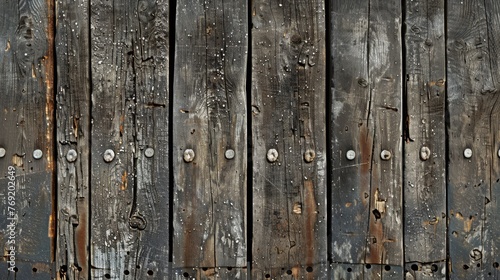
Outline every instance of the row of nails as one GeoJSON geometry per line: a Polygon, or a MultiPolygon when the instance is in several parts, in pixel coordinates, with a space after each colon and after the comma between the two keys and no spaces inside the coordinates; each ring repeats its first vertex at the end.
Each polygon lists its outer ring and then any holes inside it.
{"type": "MultiPolygon", "coordinates": [[[[275,162],[278,158],[278,151],[275,149],[269,149],[267,153],[267,160],[270,162],[275,162]]],[[[185,149],[183,159],[187,162],[191,162],[194,160],[195,154],[192,149],[185,149]]],[[[104,153],[103,157],[105,162],[110,162],[114,159],[115,155],[114,151],[108,148],[104,153]]],[[[315,157],[315,151],[309,148],[304,154],[304,160],[307,162],[312,162],[315,157]]],[[[420,151],[420,157],[423,161],[429,159],[431,153],[429,148],[424,146],[420,151]]],[[[70,163],[76,161],[77,153],[74,149],[70,149],[67,153],[66,158],[70,163]]],[[[382,160],[389,160],[392,156],[391,152],[383,149],[380,155],[382,160]]],[[[225,150],[225,157],[232,160],[235,156],[235,151],[231,149],[225,150]]],[[[345,157],[349,160],[354,160],[356,156],[356,152],[353,150],[348,150],[345,157]]],[[[38,159],[42,158],[43,154],[42,150],[36,149],[33,153],[33,158],[38,159]]],[[[151,158],[154,154],[154,148],[147,148],[144,153],[146,157],[151,158]]],[[[472,158],[472,149],[466,148],[463,153],[465,158],[472,158]]],[[[0,148],[0,159],[5,156],[6,152],[5,148],[0,148]]],[[[500,158],[500,149],[497,154],[500,158]]]]}

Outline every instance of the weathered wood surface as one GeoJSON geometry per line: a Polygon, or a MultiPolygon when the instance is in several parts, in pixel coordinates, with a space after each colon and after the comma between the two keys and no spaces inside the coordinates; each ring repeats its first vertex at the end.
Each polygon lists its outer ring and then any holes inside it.
{"type": "Polygon", "coordinates": [[[498,139],[499,105],[498,84],[499,80],[498,67],[500,37],[494,30],[499,27],[499,3],[495,1],[471,1],[462,2],[448,1],[447,20],[448,93],[447,97],[449,118],[448,133],[449,147],[448,170],[448,195],[450,275],[450,279],[483,279],[494,276],[498,278],[499,243],[498,201],[497,192],[499,175],[498,160],[498,139]],[[465,149],[470,149],[471,153],[470,157],[466,157],[465,149]]]}
{"type": "Polygon", "coordinates": [[[53,3],[49,1],[5,1],[0,1],[0,113],[1,117],[0,148],[2,148],[0,160],[0,230],[1,234],[0,241],[3,247],[2,268],[0,272],[0,279],[50,279],[54,274],[51,264],[54,260],[55,228],[54,206],[55,164],[53,156],[54,139],[53,135],[54,121],[54,98],[53,94],[54,72],[54,38],[53,3]],[[11,255],[15,256],[15,267],[11,267],[7,262],[11,255]],[[40,158],[34,155],[35,149],[42,153],[40,158]]]}
{"type": "Polygon", "coordinates": [[[331,175],[332,180],[331,201],[331,258],[333,262],[360,264],[364,263],[402,266],[403,259],[402,174],[402,70],[401,5],[399,1],[363,0],[332,1],[331,6],[332,32],[331,36],[332,68],[331,86],[332,94],[331,111],[332,136],[331,175]],[[355,153],[354,159],[348,159],[348,150],[355,153]]]}
{"type": "Polygon", "coordinates": [[[168,269],[169,246],[169,179],[168,129],[169,25],[169,1],[144,0],[140,1],[95,1],[91,3],[91,69],[92,73],[91,186],[91,235],[90,252],[91,278],[108,279],[122,279],[126,277],[137,279],[152,277],[156,279],[170,279],[168,269]],[[107,150],[113,151],[115,157],[110,156],[107,150]]]}
{"type": "Polygon", "coordinates": [[[57,189],[57,229],[56,274],[61,279],[71,279],[80,280],[89,279],[89,212],[90,190],[89,186],[90,178],[89,162],[90,152],[90,71],[89,62],[90,58],[89,39],[89,13],[87,0],[71,1],[64,0],[58,2],[56,9],[56,36],[55,41],[57,62],[56,66],[57,74],[56,94],[57,170],[58,174],[57,189]]]}
{"type": "Polygon", "coordinates": [[[383,279],[393,279],[395,280],[404,279],[404,275],[403,268],[400,266],[383,265],[361,264],[343,264],[333,263],[330,268],[331,270],[329,279],[359,280],[372,279],[370,280],[383,279]]]}
{"type": "Polygon", "coordinates": [[[177,1],[173,110],[173,159],[175,190],[173,195],[174,207],[173,265],[177,273],[191,275],[187,270],[183,272],[182,268],[205,268],[211,271],[215,268],[232,267],[235,279],[244,279],[246,274],[242,268],[247,266],[247,206],[246,193],[247,145],[246,78],[248,39],[247,1],[225,0],[223,1],[177,1]]]}
{"type": "Polygon", "coordinates": [[[327,263],[327,247],[326,168],[327,156],[326,152],[325,97],[326,46],[325,37],[325,1],[294,0],[286,1],[270,1],[258,0],[252,2],[251,12],[252,22],[252,72],[251,95],[252,125],[253,188],[252,279],[279,278],[284,276],[297,279],[326,279],[327,263]]]}
{"type": "Polygon", "coordinates": [[[404,212],[405,268],[408,272],[406,278],[415,279],[445,279],[446,243],[447,214],[446,207],[446,177],[445,127],[445,90],[446,72],[444,0],[408,0],[405,5],[406,11],[405,47],[406,73],[405,79],[406,85],[406,115],[403,116],[406,123],[404,134],[404,152],[405,156],[404,175],[404,212]]]}

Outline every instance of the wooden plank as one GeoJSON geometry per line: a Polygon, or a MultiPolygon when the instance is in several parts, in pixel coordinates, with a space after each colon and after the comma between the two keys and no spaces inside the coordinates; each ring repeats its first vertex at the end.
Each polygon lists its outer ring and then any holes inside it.
{"type": "Polygon", "coordinates": [[[444,261],[438,262],[425,263],[411,262],[405,262],[405,279],[412,280],[423,280],[440,279],[444,280],[447,279],[447,260],[445,259],[444,261]]]}
{"type": "Polygon", "coordinates": [[[169,6],[166,0],[146,0],[138,1],[92,1],[91,6],[91,48],[92,86],[91,175],[91,245],[91,278],[120,279],[128,275],[140,278],[170,279],[168,270],[169,244],[169,178],[168,127],[169,25],[169,6]]]}
{"type": "Polygon", "coordinates": [[[247,265],[246,171],[247,167],[246,104],[246,76],[248,40],[247,1],[177,1],[173,114],[173,135],[174,189],[174,211],[173,268],[207,268],[224,267],[241,268],[247,265]]]}
{"type": "Polygon", "coordinates": [[[498,50],[499,36],[490,28],[497,28],[499,23],[499,12],[498,3],[491,1],[464,1],[463,4],[453,1],[448,1],[447,21],[448,93],[447,97],[449,113],[448,138],[449,153],[448,172],[448,193],[450,274],[450,279],[482,279],[496,274],[498,268],[493,266],[498,260],[498,249],[499,239],[496,233],[498,229],[498,211],[496,197],[498,182],[498,157],[497,128],[499,119],[498,110],[498,50]],[[471,153],[470,157],[466,156],[466,148],[471,153]]]}
{"type": "Polygon", "coordinates": [[[253,208],[252,279],[279,278],[288,270],[305,279],[326,279],[326,269],[314,269],[327,264],[326,192],[326,176],[325,73],[326,50],[324,1],[295,0],[287,1],[271,1],[257,0],[252,2],[252,81],[251,104],[252,108],[253,208]]]}
{"type": "MultiPolygon", "coordinates": [[[[447,226],[446,209],[446,142],[442,140],[446,138],[445,121],[445,104],[446,100],[445,89],[446,74],[445,47],[444,1],[426,0],[407,0],[405,17],[406,26],[405,38],[406,62],[406,113],[404,117],[406,122],[404,153],[405,153],[404,181],[404,225],[405,263],[421,267],[417,262],[433,267],[446,259],[446,230],[447,226]]],[[[446,274],[432,270],[419,278],[431,279],[433,278],[442,279],[446,274]]]]}
{"type": "Polygon", "coordinates": [[[0,196],[0,241],[3,246],[4,255],[2,268],[0,275],[0,279],[48,279],[55,276],[52,266],[54,258],[55,231],[54,202],[54,182],[55,164],[53,156],[54,102],[53,92],[54,72],[54,26],[53,1],[8,1],[2,0],[0,15],[0,113],[1,117],[0,150],[0,196]]]}
{"type": "Polygon", "coordinates": [[[57,70],[56,100],[57,160],[58,179],[57,224],[58,232],[56,258],[56,267],[62,279],[89,279],[89,257],[88,253],[89,243],[89,206],[90,192],[89,185],[90,175],[89,171],[90,141],[90,69],[89,21],[88,0],[70,1],[64,0],[58,2],[56,9],[56,35],[55,42],[56,48],[57,70]]]}
{"type": "Polygon", "coordinates": [[[383,265],[361,264],[352,264],[331,263],[331,273],[332,277],[328,279],[360,280],[369,279],[373,280],[378,279],[404,279],[404,275],[403,268],[400,266],[383,265]]]}
{"type": "Polygon", "coordinates": [[[228,279],[247,279],[247,268],[238,268],[228,267],[210,268],[205,267],[201,268],[180,268],[174,269],[174,274],[176,280],[196,279],[199,280],[214,280],[219,279],[223,280],[228,279]]]}
{"type": "Polygon", "coordinates": [[[402,266],[402,182],[402,110],[401,101],[402,97],[401,78],[402,69],[401,48],[401,5],[400,1],[362,0],[334,1],[331,6],[332,30],[332,111],[331,121],[332,125],[332,165],[331,220],[331,258],[334,262],[384,264],[402,266]],[[390,158],[385,158],[384,150],[390,152],[390,158]]]}

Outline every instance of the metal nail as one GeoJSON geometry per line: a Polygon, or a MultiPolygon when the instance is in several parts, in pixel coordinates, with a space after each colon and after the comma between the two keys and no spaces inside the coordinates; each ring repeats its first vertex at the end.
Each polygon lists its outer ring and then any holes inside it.
{"type": "Polygon", "coordinates": [[[109,162],[113,161],[113,160],[115,156],[115,154],[113,150],[109,149],[105,150],[103,157],[104,161],[109,163],[109,162]]]}
{"type": "Polygon", "coordinates": [[[349,160],[354,160],[356,155],[356,152],[353,150],[348,150],[346,153],[346,158],[349,160]]]}
{"type": "Polygon", "coordinates": [[[38,149],[37,149],[33,151],[33,158],[36,159],[41,159],[43,155],[43,154],[42,150],[38,149]]]}
{"type": "Polygon", "coordinates": [[[77,153],[74,149],[70,149],[67,153],[66,158],[68,162],[75,162],[77,158],[77,153]]]}
{"type": "Polygon", "coordinates": [[[192,162],[194,159],[195,158],[195,154],[194,150],[190,149],[186,149],[184,152],[183,158],[185,162],[192,162]]]}
{"type": "Polygon", "coordinates": [[[464,157],[469,159],[470,158],[472,157],[472,150],[470,148],[466,148],[463,153],[464,157]]]}
{"type": "Polygon", "coordinates": [[[7,151],[3,148],[0,148],[0,158],[3,158],[5,156],[6,152],[7,151]]]}
{"type": "Polygon", "coordinates": [[[144,217],[134,214],[131,218],[130,216],[129,223],[130,227],[136,229],[140,230],[144,230],[145,229],[147,224],[145,219],[144,218],[144,217]]]}
{"type": "Polygon", "coordinates": [[[225,155],[226,159],[233,159],[235,156],[235,151],[232,149],[228,149],[225,151],[225,155]]]}
{"type": "Polygon", "coordinates": [[[428,147],[424,146],[422,148],[421,146],[420,152],[420,156],[421,160],[425,161],[429,159],[431,154],[430,149],[428,147]]]}
{"type": "Polygon", "coordinates": [[[304,160],[308,163],[312,162],[314,159],[316,155],[315,156],[315,151],[311,149],[307,149],[305,153],[304,154],[304,160]]]}
{"type": "Polygon", "coordinates": [[[149,147],[150,148],[146,148],[144,153],[147,158],[150,158],[154,156],[154,152],[155,152],[153,148],[149,147]]]}
{"type": "Polygon", "coordinates": [[[270,162],[275,162],[277,160],[278,156],[278,151],[275,149],[269,149],[267,153],[267,160],[270,162]]]}
{"type": "Polygon", "coordinates": [[[382,150],[381,154],[380,155],[382,160],[390,160],[392,156],[391,152],[387,150],[382,150]]]}

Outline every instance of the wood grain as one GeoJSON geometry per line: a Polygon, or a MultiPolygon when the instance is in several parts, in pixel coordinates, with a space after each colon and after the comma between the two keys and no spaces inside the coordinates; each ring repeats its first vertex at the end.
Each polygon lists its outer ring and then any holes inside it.
{"type": "MultiPolygon", "coordinates": [[[[247,266],[247,218],[246,183],[247,155],[246,70],[247,66],[248,36],[247,1],[178,1],[177,5],[173,113],[173,153],[175,189],[174,196],[174,218],[173,263],[174,269],[193,268],[204,268],[211,270],[222,267],[241,268],[247,266]],[[193,152],[192,161],[185,160],[185,155],[190,148],[193,152]]],[[[244,274],[236,273],[234,277],[245,278],[244,274]]]]}
{"type": "Polygon", "coordinates": [[[2,268],[0,279],[48,279],[55,276],[50,264],[54,259],[55,232],[54,193],[55,180],[54,143],[54,94],[53,90],[54,76],[54,24],[53,3],[49,1],[0,1],[0,76],[0,110],[1,120],[0,147],[5,148],[5,156],[0,159],[1,186],[0,215],[1,242],[3,246],[4,255],[2,268]],[[8,270],[7,254],[15,254],[15,272],[8,270]],[[35,159],[32,153],[39,148],[43,157],[35,159]],[[8,194],[9,183],[15,186],[14,194],[8,194]],[[11,230],[6,227],[12,220],[16,226],[11,230]],[[15,174],[9,172],[9,166],[13,167],[15,174]],[[14,240],[13,244],[8,244],[7,240],[14,240]],[[16,247],[12,251],[10,245],[16,247]],[[8,206],[14,207],[9,211],[8,206]],[[16,204],[7,204],[12,201],[16,204]]]}
{"type": "Polygon", "coordinates": [[[331,176],[332,180],[331,203],[332,214],[331,221],[331,258],[333,262],[382,264],[402,266],[403,259],[402,208],[402,77],[401,6],[399,1],[358,0],[350,1],[333,1],[331,6],[332,52],[332,99],[331,103],[332,159],[331,176]],[[351,161],[346,157],[348,150],[354,151],[356,155],[351,161]],[[390,158],[382,159],[382,150],[390,151],[390,158]]]}
{"type": "Polygon", "coordinates": [[[259,1],[252,1],[251,13],[252,19],[252,83],[251,87],[253,182],[253,204],[252,279],[291,277],[286,271],[292,271],[292,276],[307,279],[326,279],[327,242],[326,214],[326,170],[325,79],[326,65],[325,18],[323,1],[259,1]],[[268,153],[273,148],[277,153],[277,157],[274,161],[268,153]]]}
{"type": "Polygon", "coordinates": [[[168,268],[169,246],[169,184],[168,119],[169,27],[169,1],[132,1],[106,2],[96,1],[91,3],[91,38],[92,103],[91,204],[91,278],[122,279],[127,275],[136,279],[151,277],[158,279],[170,279],[168,268]],[[103,161],[107,149],[114,151],[115,157],[109,162],[103,161]]]}
{"type": "Polygon", "coordinates": [[[58,275],[61,279],[76,279],[81,280],[89,278],[89,228],[90,172],[89,168],[90,144],[90,73],[89,17],[88,1],[84,0],[76,1],[59,1],[56,10],[56,27],[57,31],[55,40],[57,67],[56,101],[57,163],[58,179],[57,222],[58,236],[57,240],[56,267],[58,275]]]}
{"type": "Polygon", "coordinates": [[[498,148],[496,127],[499,120],[498,111],[498,50],[499,36],[491,29],[499,25],[498,14],[499,10],[498,3],[491,1],[465,1],[461,4],[449,0],[447,16],[448,93],[447,97],[449,118],[448,133],[449,156],[448,163],[448,190],[450,279],[483,279],[492,275],[498,275],[498,237],[491,232],[498,230],[496,193],[495,188],[498,184],[498,148]],[[466,148],[471,149],[472,155],[469,159],[463,155],[466,148]]]}
{"type": "Polygon", "coordinates": [[[445,104],[446,100],[445,89],[446,74],[444,1],[435,1],[419,0],[417,1],[406,1],[405,59],[406,63],[406,107],[404,139],[404,152],[405,156],[404,175],[404,211],[405,267],[412,279],[444,279],[446,276],[444,263],[446,259],[446,230],[447,226],[446,205],[446,142],[442,140],[446,138],[445,121],[445,104]]]}

